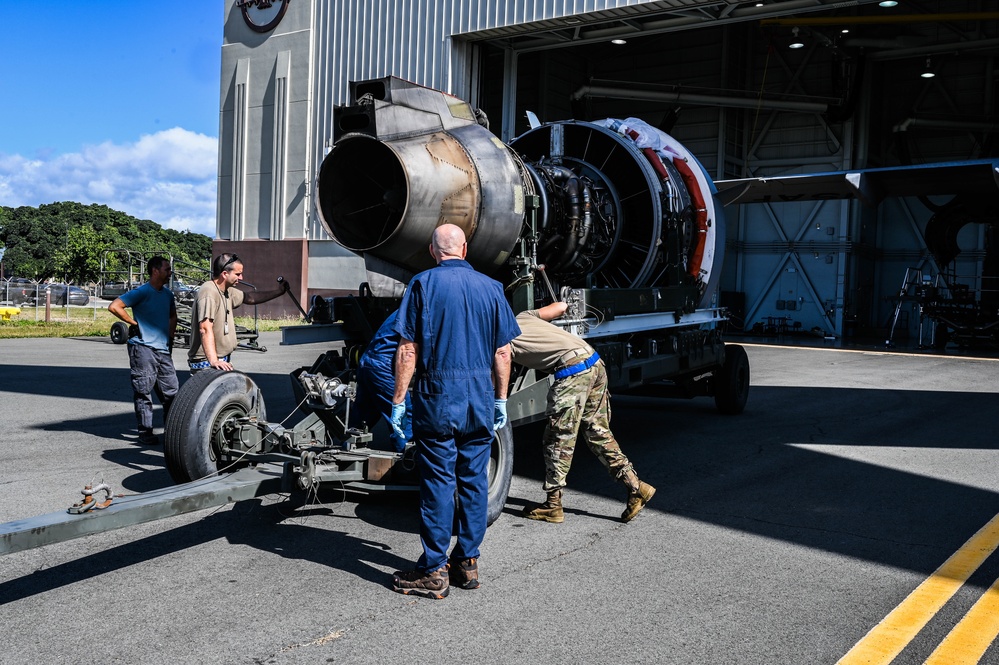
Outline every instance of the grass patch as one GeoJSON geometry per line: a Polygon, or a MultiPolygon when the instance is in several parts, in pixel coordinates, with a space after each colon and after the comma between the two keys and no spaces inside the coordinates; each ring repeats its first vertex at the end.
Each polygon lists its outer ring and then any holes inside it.
{"type": "Polygon", "coordinates": [[[112,322],[116,319],[106,309],[87,307],[69,307],[51,307],[49,321],[45,322],[45,307],[20,307],[21,313],[8,320],[0,320],[0,338],[53,337],[83,337],[108,335],[112,322]]]}
{"type": "MultiPolygon", "coordinates": [[[[305,321],[300,317],[295,318],[271,319],[257,319],[258,332],[264,332],[279,331],[283,326],[306,325],[305,321]]],[[[249,329],[253,329],[254,325],[254,318],[251,316],[247,317],[235,317],[236,324],[243,326],[249,329]]]]}
{"type": "MultiPolygon", "coordinates": [[[[66,307],[51,307],[49,321],[45,322],[45,307],[22,307],[20,314],[12,317],[9,321],[0,319],[0,338],[77,337],[107,336],[113,323],[118,320],[104,307],[87,307],[66,307]]],[[[300,318],[287,319],[258,319],[257,326],[260,332],[279,330],[283,326],[304,324],[304,320],[300,318]]],[[[236,324],[252,329],[254,325],[253,317],[235,317],[236,324]]]]}

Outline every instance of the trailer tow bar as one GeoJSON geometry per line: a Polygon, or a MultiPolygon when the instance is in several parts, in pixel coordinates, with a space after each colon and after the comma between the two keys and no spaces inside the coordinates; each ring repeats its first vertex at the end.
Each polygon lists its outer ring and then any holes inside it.
{"type": "Polygon", "coordinates": [[[101,484],[83,491],[85,498],[82,504],[95,503],[94,494],[105,490],[108,496],[100,510],[83,509],[77,512],[73,508],[35,517],[0,524],[0,555],[12,553],[173,516],[284,491],[282,468],[273,464],[242,469],[230,474],[215,476],[139,494],[114,497],[113,504],[110,487],[105,488],[101,484]]]}
{"type": "MultiPolygon", "coordinates": [[[[304,309],[297,298],[290,289],[286,293],[292,300],[302,314],[307,323],[312,323],[311,318],[307,312],[304,309]]],[[[277,276],[277,283],[284,283],[287,281],[281,276],[277,276]]]]}

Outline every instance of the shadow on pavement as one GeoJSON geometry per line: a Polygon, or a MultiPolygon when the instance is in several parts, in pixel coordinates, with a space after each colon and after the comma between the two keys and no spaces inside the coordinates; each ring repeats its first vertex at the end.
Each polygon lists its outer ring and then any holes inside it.
{"type": "MultiPolygon", "coordinates": [[[[865,389],[754,387],[746,412],[738,416],[719,416],[710,400],[685,401],[615,396],[612,429],[640,476],[659,490],[647,509],[772,539],[928,575],[999,511],[998,493],[945,479],[947,468],[931,476],[904,470],[907,457],[880,455],[890,448],[942,455],[940,451],[966,455],[999,447],[993,428],[995,394],[865,389]],[[894,468],[878,463],[891,458],[894,468]]],[[[385,574],[372,566],[404,567],[411,564],[380,545],[303,523],[287,522],[279,507],[243,502],[232,510],[110,551],[106,556],[71,562],[0,584],[0,599],[14,600],[218,538],[336,567],[381,585],[385,574]]],[[[390,530],[418,532],[415,499],[389,495],[365,498],[349,516],[328,505],[306,508],[312,514],[364,520],[390,530]]],[[[535,423],[516,432],[515,474],[533,480],[528,497],[511,496],[505,512],[515,515],[525,503],[541,499],[541,425],[535,423]]],[[[623,490],[580,442],[569,478],[569,489],[621,500],[623,490]]],[[[268,412],[277,415],[282,409],[271,407],[270,395],[291,393],[286,374],[252,375],[268,396],[268,412]]],[[[132,469],[148,463],[153,451],[130,448],[106,453],[107,459],[132,469]]],[[[170,483],[160,469],[131,476],[129,490],[150,489],[170,483]]],[[[616,519],[618,515],[592,515],[569,508],[570,519],[616,519]]],[[[111,370],[105,380],[128,384],[124,370],[111,370]]],[[[55,368],[66,379],[74,370],[55,368]]]]}
{"type": "MultiPolygon", "coordinates": [[[[994,450],[999,446],[988,414],[995,412],[995,394],[860,389],[755,387],[745,412],[738,416],[720,416],[707,401],[684,402],[629,398],[615,400],[614,432],[641,477],[659,488],[648,508],[795,544],[928,574],[999,511],[999,495],[993,491],[847,457],[862,453],[873,459],[890,459],[882,448],[951,450],[956,452],[994,450]],[[836,446],[843,450],[816,449],[809,446],[836,446]]],[[[619,490],[590,453],[577,452],[568,484],[614,498],[619,490]]]]}
{"type": "Polygon", "coordinates": [[[308,524],[308,514],[323,514],[323,509],[307,509],[290,521],[287,504],[262,505],[259,498],[235,504],[232,510],[214,513],[196,522],[130,543],[104,550],[100,554],[60,564],[0,584],[0,605],[16,601],[172,553],[201,545],[224,537],[232,544],[242,544],[288,558],[308,561],[338,569],[375,584],[384,585],[390,580],[385,572],[377,567],[404,569],[411,567],[412,562],[393,553],[387,544],[360,539],[342,532],[320,529],[308,524]]]}

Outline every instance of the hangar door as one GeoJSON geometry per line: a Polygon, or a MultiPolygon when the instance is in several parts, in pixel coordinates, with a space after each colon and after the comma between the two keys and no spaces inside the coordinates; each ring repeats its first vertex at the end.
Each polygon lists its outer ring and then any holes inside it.
{"type": "MultiPolygon", "coordinates": [[[[717,179],[807,173],[983,156],[994,150],[989,127],[957,123],[922,130],[913,122],[900,128],[902,121],[925,114],[989,118],[989,74],[993,56],[939,62],[940,69],[956,72],[943,81],[919,77],[926,59],[893,55],[890,42],[873,51],[855,25],[853,46],[829,28],[814,28],[804,49],[787,49],[791,28],[751,22],[629,38],[619,45],[608,40],[554,44],[528,40],[480,41],[476,101],[489,115],[495,132],[516,136],[528,130],[528,110],[542,121],[637,117],[675,136],[717,179]]],[[[722,282],[722,303],[732,308],[737,326],[746,331],[826,336],[860,335],[884,338],[894,321],[900,340],[919,336],[920,312],[897,307],[907,271],[918,267],[926,276],[947,272],[980,288],[987,233],[983,226],[968,225],[959,232],[960,256],[947,267],[939,266],[925,242],[926,225],[940,202],[891,198],[874,210],[843,200],[795,201],[727,207],[728,236],[722,282]]],[[[922,33],[929,49],[935,27],[905,25],[905,35],[922,33]]]]}

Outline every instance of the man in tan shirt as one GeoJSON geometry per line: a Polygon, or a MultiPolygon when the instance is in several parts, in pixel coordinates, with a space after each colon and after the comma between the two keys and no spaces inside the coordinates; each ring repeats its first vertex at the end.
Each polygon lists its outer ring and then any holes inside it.
{"type": "Polygon", "coordinates": [[[192,313],[191,345],[188,354],[188,364],[192,373],[211,368],[227,371],[233,370],[230,355],[238,344],[235,319],[233,311],[244,303],[251,305],[260,304],[277,298],[288,291],[288,283],[283,281],[281,287],[275,290],[259,292],[245,292],[235,287],[243,278],[244,265],[236,254],[224,253],[214,258],[212,265],[212,279],[202,284],[198,291],[192,313]]]}
{"type": "Polygon", "coordinates": [[[512,361],[535,370],[553,374],[555,379],[548,395],[547,413],[548,421],[543,439],[546,475],[543,487],[548,496],[544,503],[526,507],[524,515],[531,519],[558,523],[565,520],[561,500],[580,427],[587,445],[608,470],[612,477],[624,484],[628,491],[627,505],[622,515],[623,522],[631,521],[654,495],[655,488],[639,479],[627,457],[623,453],[609,428],[610,408],[606,369],[598,354],[584,340],[549,322],[563,315],[567,306],[565,302],[557,302],[538,309],[520,313],[516,318],[522,333],[511,342],[512,361]]]}

